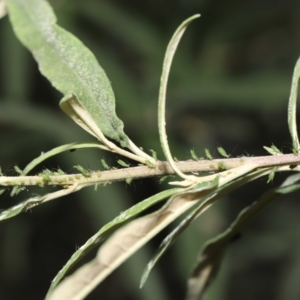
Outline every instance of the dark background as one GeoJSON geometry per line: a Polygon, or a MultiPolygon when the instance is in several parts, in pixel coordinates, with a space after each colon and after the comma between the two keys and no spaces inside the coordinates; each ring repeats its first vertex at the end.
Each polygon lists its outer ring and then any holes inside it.
{"type": "MultiPolygon", "coordinates": [[[[246,1],[234,0],[225,1],[213,0],[158,1],[108,0],[63,1],[53,0],[52,4],[58,17],[58,24],[75,34],[93,51],[110,79],[116,96],[117,115],[125,122],[125,131],[135,143],[146,150],[155,149],[162,160],[157,130],[157,99],[162,62],[166,45],[177,27],[185,18],[200,12],[202,17],[191,24],[181,42],[172,67],[167,98],[167,130],[173,155],[182,160],[191,158],[189,152],[193,147],[199,156],[203,156],[206,147],[217,157],[217,147],[222,146],[231,156],[248,155],[254,156],[267,154],[263,148],[273,143],[285,153],[291,152],[291,140],[288,133],[286,111],[293,68],[300,51],[300,2],[289,0],[282,1],[259,0],[246,1]]],[[[38,207],[5,222],[0,227],[0,299],[43,299],[52,279],[76,249],[107,222],[126,208],[167,187],[154,179],[135,181],[129,186],[124,183],[115,183],[104,188],[87,188],[77,193],[38,207]]],[[[14,36],[7,17],[0,20],[0,165],[5,175],[14,175],[14,164],[22,168],[42,152],[62,144],[93,139],[61,112],[58,106],[61,97],[39,73],[36,64],[27,50],[23,48],[14,36]]],[[[228,250],[218,279],[209,291],[208,300],[243,299],[300,299],[299,273],[300,269],[299,210],[299,192],[278,199],[260,214],[246,227],[241,236],[228,250]]],[[[206,240],[223,231],[243,207],[255,200],[266,190],[281,183],[287,174],[277,174],[273,183],[267,187],[265,178],[247,185],[221,201],[209,210],[184,233],[157,265],[143,290],[138,288],[143,269],[165,235],[171,230],[170,226],[101,284],[87,299],[156,299],[184,299],[186,280],[200,248],[206,240]]],[[[118,157],[96,150],[81,150],[60,155],[46,162],[44,166],[50,169],[60,168],[69,173],[75,172],[73,166],[79,164],[91,170],[102,169],[100,159],[104,157],[113,166],[118,157]]],[[[0,209],[5,209],[37,193],[45,193],[46,189],[30,188],[12,199],[6,191],[0,198],[0,209]]],[[[96,254],[92,252],[85,262],[96,254]]],[[[41,171],[43,166],[33,172],[41,171]]]]}

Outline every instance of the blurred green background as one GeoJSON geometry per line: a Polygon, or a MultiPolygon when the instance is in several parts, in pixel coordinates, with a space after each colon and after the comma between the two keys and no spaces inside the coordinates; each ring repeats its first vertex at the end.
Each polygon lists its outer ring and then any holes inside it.
{"type": "MultiPolygon", "coordinates": [[[[146,150],[155,149],[162,160],[157,131],[157,99],[162,61],[167,43],[178,25],[186,18],[200,12],[202,17],[191,24],[183,38],[173,64],[168,88],[167,111],[169,141],[174,156],[181,160],[190,159],[189,149],[194,148],[199,157],[204,155],[204,148],[209,148],[217,158],[217,147],[222,145],[231,156],[248,155],[254,156],[267,154],[262,147],[273,143],[285,153],[290,152],[291,144],[287,127],[286,109],[293,67],[300,53],[300,2],[295,0],[280,1],[260,0],[245,1],[195,0],[176,1],[90,0],[80,1],[52,0],[59,24],[79,37],[94,53],[110,79],[116,95],[117,114],[125,122],[125,131],[135,143],[146,150]]],[[[90,188],[33,209],[0,225],[0,299],[42,299],[55,275],[76,249],[81,245],[104,224],[126,208],[168,187],[156,178],[136,181],[129,186],[124,183],[115,183],[96,191],[90,188]]],[[[5,175],[13,175],[16,163],[21,169],[42,152],[63,144],[80,141],[94,140],[60,111],[58,104],[61,97],[39,73],[36,64],[27,50],[23,48],[14,36],[7,17],[0,20],[0,164],[5,175]]],[[[298,230],[300,214],[299,192],[278,199],[252,221],[228,250],[220,273],[215,284],[210,288],[207,300],[245,299],[300,299],[300,242],[298,230]]],[[[242,208],[258,198],[267,189],[276,186],[284,180],[286,174],[277,174],[273,183],[266,186],[266,178],[253,182],[219,202],[194,223],[172,247],[155,268],[144,288],[139,290],[139,279],[148,260],[172,226],[165,230],[102,283],[87,299],[148,299],[163,300],[184,298],[186,280],[200,248],[206,240],[223,231],[242,208]]],[[[75,172],[73,166],[79,164],[91,170],[102,169],[100,161],[103,156],[110,165],[114,165],[118,157],[95,150],[80,150],[55,157],[36,170],[61,168],[68,173],[75,172]]],[[[4,209],[35,194],[46,193],[45,189],[31,188],[11,199],[8,191],[1,195],[0,209],[4,209]]],[[[94,251],[82,263],[86,262],[94,256],[94,251]]]]}

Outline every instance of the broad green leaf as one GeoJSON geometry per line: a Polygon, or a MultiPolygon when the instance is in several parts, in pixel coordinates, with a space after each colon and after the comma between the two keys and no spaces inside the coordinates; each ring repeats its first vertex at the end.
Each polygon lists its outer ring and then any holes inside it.
{"type": "Polygon", "coordinates": [[[300,147],[297,129],[296,113],[297,111],[297,104],[298,86],[300,74],[300,58],[298,58],[298,59],[295,66],[293,75],[289,100],[288,107],[288,120],[289,130],[291,135],[294,151],[299,154],[300,148],[300,147]]]}
{"type": "Polygon", "coordinates": [[[278,196],[296,191],[300,188],[300,174],[297,174],[290,176],[285,180],[281,186],[266,193],[257,201],[242,210],[234,221],[226,231],[206,243],[201,251],[196,264],[188,281],[188,288],[186,300],[194,300],[201,299],[217,274],[221,264],[223,256],[227,247],[244,225],[248,222],[259,212],[278,196]]]}
{"type": "Polygon", "coordinates": [[[92,117],[105,136],[120,142],[122,146],[128,146],[128,138],[123,131],[123,122],[116,116],[115,109],[115,101],[114,94],[109,81],[105,73],[98,63],[94,55],[74,36],[56,24],[56,18],[54,12],[46,0],[7,0],[9,15],[14,30],[17,36],[20,40],[32,53],[38,63],[41,72],[61,93],[65,95],[73,93],[92,117]]]}
{"type": "Polygon", "coordinates": [[[66,299],[68,298],[61,297],[60,287],[59,285],[58,290],[59,291],[54,290],[56,286],[70,269],[72,267],[86,254],[92,249],[106,238],[110,234],[124,223],[139,214],[153,205],[181,191],[181,188],[174,188],[159,193],[151,197],[146,199],[135,205],[123,212],[113,220],[105,225],[92,237],[82,246],[75,252],[67,263],[54,279],[48,292],[49,299],[66,299]],[[58,292],[60,296],[56,296],[58,292]],[[53,289],[54,293],[52,295],[53,289]]]}

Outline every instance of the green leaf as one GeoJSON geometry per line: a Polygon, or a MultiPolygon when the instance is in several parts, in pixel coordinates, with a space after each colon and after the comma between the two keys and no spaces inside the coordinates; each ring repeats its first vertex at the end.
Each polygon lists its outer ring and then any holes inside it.
{"type": "Polygon", "coordinates": [[[173,195],[182,190],[181,188],[174,188],[159,193],[144,200],[135,205],[123,212],[118,216],[110,222],[105,225],[93,236],[82,246],[75,252],[66,264],[60,271],[57,275],[52,282],[48,292],[47,297],[51,297],[51,294],[57,285],[65,275],[68,271],[72,267],[91,250],[110,235],[114,231],[127,221],[131,219],[153,205],[173,195]]]}
{"type": "MultiPolygon", "coordinates": [[[[229,193],[233,190],[254,179],[266,173],[263,169],[252,173],[248,175],[242,176],[237,179],[222,186],[222,185],[217,189],[213,190],[213,192],[205,196],[197,207],[184,218],[180,223],[162,242],[156,252],[151,259],[147,265],[143,273],[140,284],[140,288],[144,285],[150,274],[150,273],[158,261],[185,229],[198,217],[209,208],[212,204],[225,195],[229,193]]],[[[219,182],[220,178],[216,177],[213,181],[210,182],[208,188],[212,189],[214,187],[221,184],[219,182]]],[[[198,189],[204,188],[203,183],[201,183],[190,191],[193,193],[198,189]]]]}
{"type": "Polygon", "coordinates": [[[196,265],[193,270],[188,282],[188,289],[186,299],[193,300],[202,299],[205,295],[207,289],[217,274],[221,264],[223,256],[227,247],[238,232],[240,232],[241,228],[246,224],[259,212],[277,197],[278,195],[285,194],[296,191],[300,188],[300,174],[295,174],[286,179],[281,186],[266,193],[257,201],[242,210],[228,229],[216,237],[206,242],[198,257],[196,265]]]}
{"type": "Polygon", "coordinates": [[[300,148],[300,147],[297,129],[296,115],[297,109],[297,102],[298,86],[300,74],[300,58],[298,58],[298,59],[295,66],[293,75],[289,100],[288,107],[288,120],[289,130],[291,135],[293,147],[295,152],[299,154],[300,148]]]}
{"type": "MultiPolygon", "coordinates": [[[[89,263],[81,267],[73,274],[67,278],[50,294],[49,299],[61,299],[67,292],[71,299],[75,295],[80,294],[83,299],[89,292],[123,262],[127,259],[148,241],[169,224],[189,209],[200,202],[198,201],[213,191],[206,189],[217,176],[216,175],[202,176],[202,181],[197,184],[192,192],[192,188],[184,189],[176,189],[170,192],[169,196],[173,195],[169,200],[162,208],[155,212],[138,218],[127,224],[114,233],[100,248],[96,258],[89,263]],[[85,280],[89,275],[89,281],[85,280]]],[[[229,182],[254,170],[258,166],[254,164],[249,164],[218,174],[219,180],[219,186],[225,185],[229,182]]],[[[82,249],[81,247],[77,253],[78,254],[74,254],[63,270],[58,274],[59,278],[54,278],[53,286],[62,278],[67,270],[75,260],[74,256],[81,255],[82,249]]],[[[120,217],[128,213],[128,211],[121,213],[120,217]]],[[[97,237],[94,242],[98,241],[97,237]]]]}
{"type": "Polygon", "coordinates": [[[159,180],[160,185],[162,183],[166,180],[172,177],[171,175],[164,175],[166,176],[162,176],[159,180]]]}
{"type": "Polygon", "coordinates": [[[69,151],[74,149],[85,148],[95,148],[106,149],[105,147],[96,142],[88,142],[84,143],[72,143],[60,146],[46,152],[42,154],[33,160],[26,166],[22,172],[22,176],[27,174],[34,168],[42,162],[49,158],[64,152],[69,151]]]}
{"type": "Polygon", "coordinates": [[[175,173],[179,176],[184,179],[188,179],[192,177],[181,172],[176,165],[173,158],[168,144],[168,140],[166,130],[165,109],[166,111],[166,95],[168,79],[172,63],[177,47],[182,36],[187,27],[192,21],[201,15],[197,14],[185,20],[177,29],[173,35],[167,47],[163,63],[163,67],[161,76],[159,93],[158,108],[158,124],[160,143],[166,159],[175,173]]]}
{"type": "MultiPolygon", "coordinates": [[[[152,270],[158,261],[175,240],[181,233],[190,223],[192,219],[193,214],[191,213],[166,237],[160,245],[158,249],[149,262],[146,267],[143,273],[140,283],[140,288],[142,288],[146,282],[152,270]]],[[[185,193],[186,195],[190,194],[191,195],[203,190],[210,190],[218,186],[219,181],[219,177],[215,177],[214,181],[208,182],[204,182],[197,184],[197,186],[185,193]]],[[[215,189],[212,194],[207,195],[201,199],[201,203],[205,203],[216,195],[215,189]]]]}
{"type": "MultiPolygon", "coordinates": [[[[37,206],[38,205],[50,200],[66,195],[76,190],[76,188],[74,189],[65,189],[46,194],[42,196],[35,196],[28,199],[10,208],[0,212],[0,222],[7,219],[14,217],[23,212],[25,212],[30,209],[37,206]]],[[[22,187],[16,187],[17,189],[22,190],[22,187]]]]}
{"type": "Polygon", "coordinates": [[[115,109],[115,100],[113,91],[110,83],[105,73],[98,63],[94,55],[74,36],[56,24],[56,16],[47,1],[41,0],[7,0],[10,19],[14,30],[17,36],[20,40],[32,53],[38,63],[41,72],[52,84],[57,89],[64,95],[71,93],[75,95],[85,109],[92,117],[105,136],[120,142],[123,147],[128,145],[128,138],[123,131],[123,122],[116,116],[115,109]]]}

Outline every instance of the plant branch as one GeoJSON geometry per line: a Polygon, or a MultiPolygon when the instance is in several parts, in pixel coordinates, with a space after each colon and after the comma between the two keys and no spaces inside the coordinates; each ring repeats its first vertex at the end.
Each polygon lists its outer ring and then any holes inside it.
{"type": "MultiPolygon", "coordinates": [[[[147,166],[141,166],[118,169],[114,169],[106,171],[100,171],[90,172],[89,176],[81,174],[57,175],[51,175],[46,179],[42,174],[34,176],[0,176],[0,186],[36,186],[57,185],[65,187],[79,183],[86,186],[91,185],[124,180],[128,178],[135,179],[149,177],[169,175],[173,175],[174,171],[168,163],[163,161],[157,161],[154,168],[150,168],[147,166]]],[[[282,155],[263,156],[253,157],[245,157],[192,161],[192,160],[177,162],[176,165],[183,173],[200,172],[217,172],[231,169],[251,163],[257,164],[259,168],[266,167],[291,166],[291,169],[300,163],[300,156],[293,154],[286,154],[282,155]]]]}

